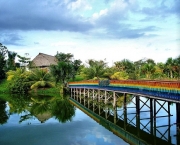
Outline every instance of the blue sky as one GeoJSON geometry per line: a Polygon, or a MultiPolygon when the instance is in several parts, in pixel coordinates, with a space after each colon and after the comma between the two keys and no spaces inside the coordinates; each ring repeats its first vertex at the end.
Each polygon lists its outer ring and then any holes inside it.
{"type": "Polygon", "coordinates": [[[80,59],[84,62],[89,59],[102,60],[106,60],[111,66],[114,61],[119,61],[125,58],[134,61],[144,58],[149,58],[153,59],[157,62],[165,62],[169,56],[175,58],[180,55],[180,0],[99,0],[30,0],[0,0],[0,42],[8,48],[8,50],[16,52],[22,56],[26,53],[28,53],[32,60],[39,52],[54,55],[58,52],[68,53],[72,53],[75,59],[80,59]]]}

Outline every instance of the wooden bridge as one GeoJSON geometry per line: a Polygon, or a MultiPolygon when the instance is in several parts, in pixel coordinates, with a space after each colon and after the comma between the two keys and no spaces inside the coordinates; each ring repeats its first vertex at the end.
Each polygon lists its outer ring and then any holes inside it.
{"type": "MultiPolygon", "coordinates": [[[[117,110],[117,102],[121,98],[123,106],[123,110],[126,110],[127,108],[128,101],[131,101],[135,106],[135,113],[137,118],[141,117],[141,113],[145,112],[149,112],[149,118],[141,118],[142,120],[150,119],[151,124],[151,128],[156,128],[156,120],[161,117],[162,118],[167,118],[169,121],[168,125],[162,125],[165,126],[171,126],[170,119],[171,115],[170,104],[176,104],[176,122],[172,123],[177,125],[177,133],[180,128],[180,81],[150,81],[152,80],[147,81],[137,80],[139,81],[131,80],[124,80],[120,81],[114,80],[106,80],[102,81],[90,81],[70,82],[69,87],[71,90],[71,96],[80,96],[79,99],[80,102],[86,98],[106,104],[111,104],[113,108],[114,112],[114,117],[117,118],[117,113],[115,113],[117,110]],[[158,115],[161,110],[165,111],[167,115],[158,115]],[[149,110],[143,110],[145,105],[149,110]],[[131,98],[128,98],[128,95],[131,95],[131,98]]],[[[156,131],[151,132],[151,134],[156,135],[156,131]]]]}
{"type": "Polygon", "coordinates": [[[180,103],[180,81],[154,81],[130,80],[120,80],[122,81],[114,80],[109,80],[99,81],[95,80],[95,81],[90,80],[92,81],[87,80],[89,81],[71,82],[69,83],[69,87],[72,88],[81,88],[99,90],[104,90],[104,92],[109,91],[118,92],[129,93],[137,95],[141,95],[146,96],[152,98],[156,98],[170,101],[180,103]]]}

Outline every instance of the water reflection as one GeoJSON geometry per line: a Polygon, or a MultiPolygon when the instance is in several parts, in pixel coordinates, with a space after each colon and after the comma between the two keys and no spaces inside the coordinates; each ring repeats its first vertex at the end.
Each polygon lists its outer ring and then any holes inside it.
{"type": "Polygon", "coordinates": [[[2,124],[6,123],[9,117],[8,112],[6,110],[7,105],[6,107],[6,101],[0,100],[0,124],[2,124]]]}
{"type": "Polygon", "coordinates": [[[97,123],[84,113],[72,105],[69,101],[69,97],[53,96],[43,96],[45,95],[38,96],[37,95],[24,97],[25,96],[10,96],[4,97],[8,102],[2,101],[1,106],[1,111],[1,115],[6,114],[4,120],[4,124],[0,126],[0,144],[3,145],[9,144],[14,145],[25,145],[37,145],[41,144],[46,145],[55,145],[59,144],[68,145],[120,145],[127,145],[127,143],[97,123]]]}
{"type": "Polygon", "coordinates": [[[80,109],[106,128],[132,144],[161,144],[165,145],[174,144],[179,144],[179,135],[176,131],[176,127],[174,123],[174,119],[176,118],[175,110],[175,106],[169,102],[164,101],[160,100],[154,100],[154,104],[157,110],[154,109],[154,115],[153,117],[152,104],[152,99],[147,98],[145,97],[141,97],[137,98],[137,97],[133,95],[124,97],[121,93],[118,99],[114,98],[115,102],[113,99],[109,99],[106,103],[107,98],[102,97],[99,101],[99,97],[93,96],[89,96],[84,93],[77,93],[70,96],[72,97],[71,101],[80,109]]]}
{"type": "MultiPolygon", "coordinates": [[[[36,118],[42,123],[43,123],[47,120],[53,117],[59,121],[60,122],[64,123],[68,121],[71,121],[73,116],[75,115],[75,108],[69,101],[69,100],[68,96],[52,96],[40,95],[36,95],[25,97],[26,96],[12,95],[14,96],[9,96],[7,100],[8,100],[9,112],[11,115],[14,114],[19,114],[20,116],[19,124],[20,123],[22,123],[24,121],[36,118]]],[[[2,124],[7,122],[8,118],[7,112],[6,109],[6,102],[4,101],[0,101],[1,121],[0,123],[2,124]]]]}

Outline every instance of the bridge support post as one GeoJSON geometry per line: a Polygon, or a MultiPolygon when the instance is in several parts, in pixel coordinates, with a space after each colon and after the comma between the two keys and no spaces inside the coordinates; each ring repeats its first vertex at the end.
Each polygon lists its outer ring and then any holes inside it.
{"type": "Polygon", "coordinates": [[[94,96],[95,98],[94,93],[94,89],[92,91],[92,95],[94,101],[94,96]]]}
{"type": "Polygon", "coordinates": [[[86,97],[85,91],[85,87],[84,89],[84,93],[83,91],[84,97],[83,95],[84,99],[83,97],[84,101],[84,107],[86,104],[85,99],[86,99],[85,95],[86,97]]]}
{"type": "Polygon", "coordinates": [[[100,90],[98,88],[98,101],[100,101],[100,90]]]}
{"type": "Polygon", "coordinates": [[[70,88],[71,95],[70,95],[72,99],[72,88],[70,88]]]}
{"type": "Polygon", "coordinates": [[[153,105],[154,109],[154,119],[153,117],[154,125],[154,144],[156,145],[156,138],[155,140],[156,136],[156,99],[154,99],[154,107],[153,105]]]}
{"type": "Polygon", "coordinates": [[[114,124],[116,124],[117,111],[117,107],[116,102],[117,104],[116,100],[117,102],[116,93],[114,90],[113,94],[113,98],[114,98],[113,102],[114,116],[114,124]]]}
{"type": "Polygon", "coordinates": [[[113,107],[117,106],[116,105],[116,99],[117,101],[116,97],[116,94],[114,90],[113,93],[113,107]]]}
{"type": "Polygon", "coordinates": [[[180,131],[180,103],[176,103],[176,118],[177,130],[180,131]]]}
{"type": "Polygon", "coordinates": [[[153,100],[154,99],[150,98],[150,130],[152,136],[153,134],[153,100]]]}
{"type": "Polygon", "coordinates": [[[88,101],[89,99],[89,87],[88,89],[88,101]]]}
{"type": "Polygon", "coordinates": [[[127,95],[128,94],[124,93],[124,130],[126,130],[127,124],[127,105],[126,107],[127,103],[127,95]]]}
{"type": "Polygon", "coordinates": [[[79,94],[80,102],[81,104],[81,87],[79,90],[79,94]]]}
{"type": "Polygon", "coordinates": [[[139,96],[136,96],[136,113],[139,117],[140,113],[140,103],[139,96]]]}
{"type": "Polygon", "coordinates": [[[105,105],[107,102],[107,91],[105,89],[105,105]]]}

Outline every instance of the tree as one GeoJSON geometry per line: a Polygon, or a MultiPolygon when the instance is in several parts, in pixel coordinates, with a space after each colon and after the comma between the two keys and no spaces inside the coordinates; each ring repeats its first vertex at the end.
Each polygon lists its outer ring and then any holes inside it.
{"type": "Polygon", "coordinates": [[[56,84],[59,82],[63,85],[63,88],[67,86],[66,85],[72,77],[74,79],[76,74],[78,71],[81,64],[81,60],[74,60],[73,62],[73,55],[70,53],[64,54],[66,53],[58,53],[57,51],[56,57],[58,61],[58,64],[56,65],[51,65],[50,67],[50,71],[55,80],[56,84]]]}
{"type": "Polygon", "coordinates": [[[25,67],[26,65],[30,63],[30,58],[25,57],[18,55],[16,56],[20,59],[17,60],[21,63],[21,66],[25,67]]]}
{"type": "Polygon", "coordinates": [[[73,65],[70,63],[65,62],[61,61],[60,63],[59,61],[57,65],[51,65],[50,68],[51,73],[55,80],[56,85],[58,82],[59,82],[63,84],[65,87],[66,83],[70,80],[69,79],[73,77],[73,73],[72,75],[73,69],[73,65]]]}
{"type": "Polygon", "coordinates": [[[131,61],[127,59],[123,59],[123,60],[115,62],[114,65],[115,63],[115,68],[117,68],[117,72],[122,72],[120,71],[124,72],[124,71],[128,74],[131,79],[134,79],[135,77],[135,67],[133,63],[132,61],[131,63],[131,61]]]}
{"type": "Polygon", "coordinates": [[[156,78],[161,79],[166,77],[166,74],[164,73],[165,69],[165,64],[161,62],[159,64],[158,62],[155,66],[154,78],[156,78]]]}
{"type": "Polygon", "coordinates": [[[174,63],[175,67],[174,66],[176,73],[177,71],[177,78],[180,79],[180,56],[178,56],[178,57],[174,59],[174,63]]]}
{"type": "Polygon", "coordinates": [[[17,53],[10,51],[8,51],[8,55],[7,66],[7,70],[15,70],[16,69],[15,58],[17,54],[17,53]]]}
{"type": "Polygon", "coordinates": [[[13,70],[8,71],[7,74],[8,78],[7,79],[9,82],[8,89],[9,87],[10,92],[15,94],[16,93],[26,94],[28,91],[30,87],[30,84],[26,82],[28,82],[28,78],[29,72],[25,71],[25,69],[23,69],[17,68],[16,71],[11,71],[13,70]]]}
{"type": "Polygon", "coordinates": [[[168,78],[169,76],[172,80],[173,77],[173,73],[174,61],[171,56],[170,58],[168,58],[165,64],[166,67],[168,71],[168,78]]]}
{"type": "Polygon", "coordinates": [[[146,61],[143,65],[142,64],[141,70],[145,75],[147,79],[150,79],[153,74],[154,74],[155,70],[155,65],[156,65],[154,61],[155,60],[149,59],[147,60],[146,61]]]}
{"type": "Polygon", "coordinates": [[[64,62],[72,62],[73,56],[74,58],[73,54],[69,53],[65,54],[66,53],[61,53],[57,52],[56,56],[55,56],[59,62],[63,61],[64,62]]]}
{"type": "Polygon", "coordinates": [[[107,63],[102,60],[99,61],[91,59],[89,60],[87,61],[89,62],[87,62],[89,66],[84,68],[83,71],[83,73],[87,79],[92,79],[96,77],[98,79],[99,79],[104,76],[107,65],[107,63]]]}
{"type": "Polygon", "coordinates": [[[120,80],[127,80],[129,77],[127,73],[125,72],[127,71],[122,71],[114,73],[111,77],[111,79],[120,80]]]}
{"type": "Polygon", "coordinates": [[[54,83],[52,82],[52,78],[49,72],[45,69],[40,69],[36,68],[38,69],[33,69],[28,77],[27,84],[28,82],[31,86],[31,89],[44,88],[54,87],[54,83]]]}
{"type": "Polygon", "coordinates": [[[7,47],[3,46],[0,42],[0,80],[4,79],[6,75],[5,74],[5,70],[6,62],[5,57],[8,51],[7,47]]]}

